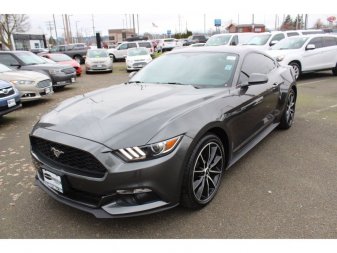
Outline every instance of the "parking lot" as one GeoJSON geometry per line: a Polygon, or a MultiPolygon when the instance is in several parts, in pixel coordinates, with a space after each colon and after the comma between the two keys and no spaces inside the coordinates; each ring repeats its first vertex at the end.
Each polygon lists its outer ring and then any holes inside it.
{"type": "Polygon", "coordinates": [[[0,238],[336,238],[337,234],[337,154],[337,78],[332,76],[331,71],[304,75],[298,82],[298,98],[294,126],[288,131],[275,131],[265,139],[227,172],[224,177],[217,196],[207,207],[199,211],[192,211],[179,207],[161,213],[140,217],[121,219],[100,220],[91,215],[61,204],[56,201],[34,185],[35,172],[31,162],[28,134],[37,120],[64,99],[93,90],[124,82],[128,79],[128,74],[125,70],[125,62],[114,63],[114,73],[85,75],[79,77],[76,83],[68,86],[63,90],[56,91],[49,99],[24,104],[22,109],[9,114],[0,119],[0,238]]]}

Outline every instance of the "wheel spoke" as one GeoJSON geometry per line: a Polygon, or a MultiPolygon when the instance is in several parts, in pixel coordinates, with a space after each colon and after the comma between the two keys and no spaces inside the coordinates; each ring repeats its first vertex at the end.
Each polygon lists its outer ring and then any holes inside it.
{"type": "Polygon", "coordinates": [[[201,186],[200,185],[204,179],[204,177],[201,177],[200,179],[193,182],[193,189],[194,191],[199,187],[197,186],[201,186]]]}
{"type": "Polygon", "coordinates": [[[214,167],[214,166],[218,164],[218,162],[223,158],[220,156],[216,156],[213,163],[209,166],[210,169],[214,167]]]}
{"type": "Polygon", "coordinates": [[[207,177],[211,182],[213,185],[215,189],[216,187],[216,185],[213,180],[210,176],[207,176],[207,177]]]}
{"type": "Polygon", "coordinates": [[[217,147],[213,147],[212,149],[210,146],[209,150],[210,148],[210,155],[207,162],[207,167],[210,167],[210,165],[214,159],[217,149],[217,147]]]}
{"type": "Polygon", "coordinates": [[[206,162],[202,155],[202,153],[200,153],[200,157],[203,163],[205,169],[206,163],[206,162]]]}
{"type": "Polygon", "coordinates": [[[210,193],[209,189],[210,191],[210,186],[208,181],[206,177],[205,182],[206,180],[206,188],[207,186],[206,191],[206,198],[210,197],[209,196],[209,191],[210,193]]]}
{"type": "Polygon", "coordinates": [[[201,200],[202,194],[204,190],[205,182],[205,177],[203,177],[202,180],[202,182],[196,194],[196,197],[200,200],[201,200]]]}
{"type": "Polygon", "coordinates": [[[217,174],[221,174],[222,172],[221,171],[213,170],[209,170],[210,173],[217,174]]]}

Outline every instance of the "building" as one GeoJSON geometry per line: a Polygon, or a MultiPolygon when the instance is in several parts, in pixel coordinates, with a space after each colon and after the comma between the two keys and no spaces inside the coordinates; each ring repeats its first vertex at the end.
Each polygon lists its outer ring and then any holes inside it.
{"type": "Polygon", "coordinates": [[[253,32],[257,33],[264,32],[266,31],[265,26],[264,24],[241,24],[239,25],[231,24],[226,28],[229,32],[230,33],[240,33],[249,32],[253,32]]]}
{"type": "Polygon", "coordinates": [[[109,38],[109,43],[115,43],[124,41],[129,38],[136,36],[134,29],[110,29],[108,30],[109,38]]]}
{"type": "Polygon", "coordinates": [[[13,34],[14,45],[14,49],[17,50],[30,50],[36,48],[46,48],[47,46],[45,35],[41,34],[23,34],[15,33],[17,34],[13,34]]]}

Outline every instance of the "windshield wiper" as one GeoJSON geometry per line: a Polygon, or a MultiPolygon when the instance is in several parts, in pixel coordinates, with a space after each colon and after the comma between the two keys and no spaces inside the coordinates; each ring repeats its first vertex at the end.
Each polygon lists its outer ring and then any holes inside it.
{"type": "Polygon", "coordinates": [[[138,84],[141,83],[145,83],[141,81],[129,81],[124,83],[125,84],[129,84],[134,83],[138,84]]]}
{"type": "Polygon", "coordinates": [[[30,64],[26,64],[29,65],[37,65],[39,63],[28,63],[30,64]]]}

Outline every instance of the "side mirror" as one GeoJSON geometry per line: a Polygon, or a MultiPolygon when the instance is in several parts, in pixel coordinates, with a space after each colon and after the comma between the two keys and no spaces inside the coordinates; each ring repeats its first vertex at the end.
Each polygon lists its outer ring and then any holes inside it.
{"type": "Polygon", "coordinates": [[[237,45],[236,41],[233,41],[229,44],[232,46],[236,46],[237,45]]]}
{"type": "Polygon", "coordinates": [[[138,72],[134,71],[129,74],[129,79],[130,79],[138,72]]]}
{"type": "Polygon", "coordinates": [[[21,65],[17,63],[18,64],[10,64],[11,67],[21,68],[21,65]]]}
{"type": "Polygon", "coordinates": [[[278,43],[280,41],[274,40],[270,42],[270,46],[272,46],[278,43]]]}
{"type": "Polygon", "coordinates": [[[256,85],[263,84],[264,84],[268,82],[268,76],[264,74],[254,73],[252,73],[249,78],[248,80],[248,84],[244,86],[256,85]]]}
{"type": "Polygon", "coordinates": [[[316,49],[316,46],[313,44],[308,44],[306,48],[306,50],[312,50],[316,49]]]}

